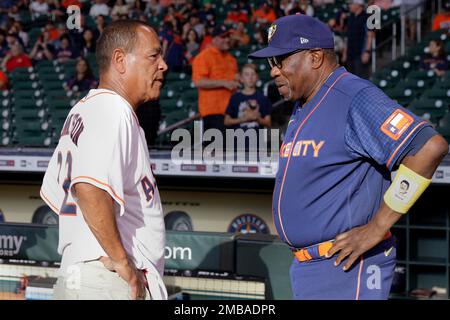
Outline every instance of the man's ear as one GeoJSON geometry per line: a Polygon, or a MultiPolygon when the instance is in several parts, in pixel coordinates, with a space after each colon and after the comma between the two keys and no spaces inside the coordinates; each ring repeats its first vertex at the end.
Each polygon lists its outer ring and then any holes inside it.
{"type": "Polygon", "coordinates": [[[126,69],[126,55],[123,49],[118,48],[113,51],[113,53],[111,59],[111,64],[114,69],[121,74],[125,73],[126,69]]]}
{"type": "Polygon", "coordinates": [[[324,50],[315,50],[311,51],[311,56],[312,68],[314,69],[318,69],[321,67],[325,60],[325,55],[324,50]]]}

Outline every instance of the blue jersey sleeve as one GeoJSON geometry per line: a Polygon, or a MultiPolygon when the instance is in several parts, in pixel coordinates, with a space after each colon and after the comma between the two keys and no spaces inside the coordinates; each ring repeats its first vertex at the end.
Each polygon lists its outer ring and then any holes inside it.
{"type": "Polygon", "coordinates": [[[360,157],[371,158],[379,164],[384,165],[390,170],[392,170],[398,159],[420,131],[427,126],[432,127],[429,123],[423,119],[415,115],[408,110],[400,106],[388,97],[379,89],[374,86],[370,86],[363,89],[356,94],[349,108],[345,133],[345,142],[347,149],[355,158],[360,157]]]}

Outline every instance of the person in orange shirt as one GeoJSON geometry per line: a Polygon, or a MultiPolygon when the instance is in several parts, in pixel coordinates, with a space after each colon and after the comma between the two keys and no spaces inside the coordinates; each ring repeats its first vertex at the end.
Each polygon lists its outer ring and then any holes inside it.
{"type": "Polygon", "coordinates": [[[446,2],[442,11],[437,14],[433,20],[432,29],[434,31],[441,29],[450,29],[450,3],[446,2]]]}
{"type": "Polygon", "coordinates": [[[204,130],[215,128],[221,130],[225,130],[224,121],[225,113],[230,97],[239,86],[237,61],[228,51],[230,48],[230,35],[231,31],[224,25],[219,25],[214,28],[212,42],[210,46],[202,51],[194,58],[192,66],[192,79],[199,92],[199,100],[198,104],[199,112],[203,121],[204,130]]]}
{"type": "Polygon", "coordinates": [[[252,19],[253,22],[257,22],[264,25],[273,23],[273,21],[275,21],[277,17],[275,12],[268,4],[264,2],[261,7],[261,8],[254,11],[252,19]]]}
{"type": "MultiPolygon", "coordinates": [[[[5,73],[1,70],[0,71],[0,91],[5,90],[8,88],[8,79],[5,73]]],[[[0,215],[1,217],[1,213],[0,215]]]]}

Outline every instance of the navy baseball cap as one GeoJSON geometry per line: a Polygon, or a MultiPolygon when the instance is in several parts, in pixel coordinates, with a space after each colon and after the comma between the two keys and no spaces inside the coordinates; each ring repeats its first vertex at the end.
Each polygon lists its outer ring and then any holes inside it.
{"type": "Polygon", "coordinates": [[[233,32],[233,30],[228,28],[227,26],[223,24],[216,25],[212,33],[212,36],[224,36],[229,34],[233,32]]]}
{"type": "Polygon", "coordinates": [[[327,25],[315,18],[306,15],[298,14],[281,17],[274,21],[268,30],[268,46],[249,55],[250,58],[266,58],[283,55],[302,49],[312,49],[319,48],[330,49],[334,48],[334,42],[333,33],[327,25]]]}

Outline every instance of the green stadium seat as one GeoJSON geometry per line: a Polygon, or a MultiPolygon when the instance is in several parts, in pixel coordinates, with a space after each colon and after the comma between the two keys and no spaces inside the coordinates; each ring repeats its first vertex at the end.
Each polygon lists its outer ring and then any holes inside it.
{"type": "Polygon", "coordinates": [[[427,71],[421,70],[412,70],[406,75],[406,79],[419,79],[417,80],[424,79],[435,79],[436,75],[432,70],[427,71]]]}
{"type": "Polygon", "coordinates": [[[190,89],[190,79],[184,79],[186,80],[181,80],[167,81],[165,85],[168,89],[172,89],[173,90],[177,93],[181,93],[185,91],[190,89]]]}
{"type": "Polygon", "coordinates": [[[162,88],[160,96],[160,99],[165,99],[163,100],[172,99],[176,99],[179,95],[177,91],[172,88],[169,88],[166,86],[162,88]]]}
{"type": "Polygon", "coordinates": [[[439,125],[436,128],[436,129],[450,144],[450,113],[448,113],[439,121],[439,125]]]}
{"type": "Polygon", "coordinates": [[[409,104],[408,109],[412,112],[421,117],[435,124],[448,112],[448,103],[440,99],[435,99],[421,98],[416,100],[415,100],[409,104]]]}
{"type": "Polygon", "coordinates": [[[166,73],[164,77],[165,77],[167,83],[168,82],[183,80],[187,80],[189,78],[187,74],[183,72],[170,72],[166,73]]]}
{"type": "Polygon", "coordinates": [[[422,96],[423,97],[431,99],[441,99],[447,102],[448,103],[450,103],[450,88],[438,88],[434,87],[424,92],[422,96]]]}
{"type": "Polygon", "coordinates": [[[163,112],[164,113],[169,112],[182,108],[184,104],[182,100],[176,99],[161,99],[160,102],[161,109],[163,112]]]}
{"type": "Polygon", "coordinates": [[[51,142],[51,138],[48,135],[48,133],[36,130],[28,129],[25,129],[17,131],[17,137],[19,145],[26,146],[49,146],[51,142]]]}
{"type": "Polygon", "coordinates": [[[413,90],[396,87],[394,88],[385,90],[385,93],[392,99],[402,106],[406,107],[417,95],[413,90]]]}
{"type": "Polygon", "coordinates": [[[23,81],[21,81],[13,82],[11,88],[14,90],[34,90],[38,89],[40,85],[39,84],[37,81],[25,80],[23,81]]]}
{"type": "Polygon", "coordinates": [[[55,80],[57,81],[46,81],[42,83],[44,90],[47,91],[58,90],[63,89],[63,82],[59,80],[55,80]]]}

